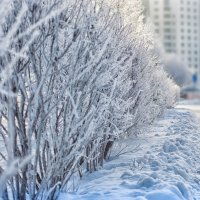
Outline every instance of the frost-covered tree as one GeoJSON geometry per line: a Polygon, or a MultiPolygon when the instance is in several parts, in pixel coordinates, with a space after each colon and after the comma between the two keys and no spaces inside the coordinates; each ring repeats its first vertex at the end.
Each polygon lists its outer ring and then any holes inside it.
{"type": "Polygon", "coordinates": [[[176,84],[180,86],[180,87],[188,85],[192,83],[192,75],[190,71],[188,70],[186,65],[179,59],[178,59],[176,55],[169,55],[167,56],[166,56],[164,64],[165,64],[165,70],[169,75],[176,83],[176,84]]]}
{"type": "Polygon", "coordinates": [[[168,107],[174,103],[177,89],[162,70],[158,57],[152,50],[153,44],[148,28],[143,23],[142,10],[140,1],[124,0],[117,1],[113,0],[58,0],[30,1],[26,0],[26,10],[23,9],[23,3],[14,0],[10,13],[2,24],[2,36],[6,37],[19,18],[20,20],[13,33],[13,39],[8,46],[13,51],[6,51],[1,58],[1,68],[6,69],[13,56],[20,55],[13,66],[12,72],[4,84],[4,88],[9,89],[14,95],[8,96],[2,93],[1,100],[5,106],[1,111],[1,136],[7,151],[0,153],[4,162],[1,166],[2,172],[6,172],[6,164],[13,161],[18,168],[7,180],[3,196],[7,198],[7,189],[14,199],[55,199],[59,191],[72,190],[72,175],[76,174],[81,177],[85,171],[93,172],[102,166],[115,139],[122,137],[127,134],[133,134],[141,127],[150,123],[168,107]],[[7,139],[10,135],[12,139],[8,147],[7,139]]]}

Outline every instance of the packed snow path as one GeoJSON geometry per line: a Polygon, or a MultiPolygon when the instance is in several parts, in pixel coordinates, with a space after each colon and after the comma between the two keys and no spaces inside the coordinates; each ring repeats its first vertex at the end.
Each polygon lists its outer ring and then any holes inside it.
{"type": "Polygon", "coordinates": [[[133,199],[134,200],[200,200],[200,130],[197,117],[190,110],[178,107],[174,109],[168,110],[163,117],[156,122],[141,135],[136,138],[127,139],[115,145],[112,155],[112,160],[108,162],[104,165],[104,168],[92,174],[87,175],[81,182],[77,193],[63,194],[60,195],[59,200],[66,199],[72,199],[103,200],[107,199],[116,200],[118,199],[123,200],[133,199]],[[122,154],[118,156],[113,156],[117,154],[122,154]]]}

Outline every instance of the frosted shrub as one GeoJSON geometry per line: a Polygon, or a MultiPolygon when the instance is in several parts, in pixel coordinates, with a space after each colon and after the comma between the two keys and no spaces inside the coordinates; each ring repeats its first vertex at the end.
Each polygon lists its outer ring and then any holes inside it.
{"type": "MultiPolygon", "coordinates": [[[[4,85],[15,94],[8,97],[2,95],[2,101],[7,106],[1,112],[1,135],[5,146],[7,146],[6,138],[11,136],[11,144],[1,155],[6,163],[15,162],[15,171],[4,180],[8,180],[2,193],[6,199],[8,189],[15,200],[25,199],[26,195],[29,199],[54,199],[60,190],[70,190],[71,176],[78,173],[80,177],[87,171],[91,172],[98,169],[106,158],[110,148],[116,138],[123,137],[126,133],[130,133],[142,126],[152,122],[166,108],[173,104],[177,90],[162,70],[157,57],[152,51],[153,43],[147,29],[143,24],[142,12],[139,1],[128,0],[124,1],[82,0],[78,1],[66,0],[38,1],[27,1],[27,6],[13,35],[18,40],[7,46],[13,46],[17,54],[26,46],[25,56],[21,56],[16,62],[8,80],[4,85]],[[22,160],[25,164],[23,166],[19,165],[22,160]]],[[[15,1],[14,7],[6,21],[2,24],[5,28],[3,33],[5,37],[16,22],[15,18],[19,15],[19,10],[24,10],[21,3],[15,1]]],[[[8,62],[1,62],[1,67],[6,68],[8,62]]],[[[6,172],[4,163],[1,170],[6,172]]],[[[10,56],[9,52],[5,52],[5,56],[10,56]]]]}

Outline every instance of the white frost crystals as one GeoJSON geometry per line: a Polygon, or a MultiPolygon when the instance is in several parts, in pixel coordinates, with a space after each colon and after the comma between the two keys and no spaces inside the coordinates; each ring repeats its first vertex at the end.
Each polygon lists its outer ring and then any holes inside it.
{"type": "Polygon", "coordinates": [[[60,190],[67,191],[72,190],[70,178],[75,174],[81,178],[86,171],[92,172],[102,166],[115,139],[123,136],[127,133],[134,134],[143,126],[152,122],[167,107],[171,106],[175,101],[177,89],[162,70],[157,57],[152,50],[152,42],[147,27],[142,23],[141,10],[139,1],[124,0],[120,1],[88,0],[61,0],[27,1],[25,13],[23,5],[20,1],[9,0],[14,5],[2,23],[2,40],[7,37],[12,27],[18,27],[12,32],[13,36],[0,58],[1,76],[7,79],[2,83],[5,90],[14,95],[1,94],[1,104],[6,105],[2,108],[0,117],[1,137],[2,144],[6,146],[6,138],[9,138],[10,145],[7,152],[1,151],[2,163],[2,173],[6,170],[5,166],[13,160],[26,158],[32,155],[27,165],[18,169],[14,175],[8,178],[2,193],[4,199],[9,199],[9,194],[14,199],[19,200],[27,198],[34,199],[54,199],[60,190]],[[13,56],[20,55],[13,64],[9,76],[5,76],[4,72],[12,61],[13,56]]]}

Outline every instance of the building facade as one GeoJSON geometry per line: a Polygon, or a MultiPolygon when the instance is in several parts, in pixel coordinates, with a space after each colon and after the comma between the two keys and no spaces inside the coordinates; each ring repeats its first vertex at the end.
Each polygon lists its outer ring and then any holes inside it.
{"type": "Polygon", "coordinates": [[[159,36],[163,44],[166,53],[173,53],[177,55],[189,68],[192,71],[199,74],[200,64],[200,0],[143,0],[145,8],[145,14],[148,15],[155,26],[155,31],[159,36]]]}

